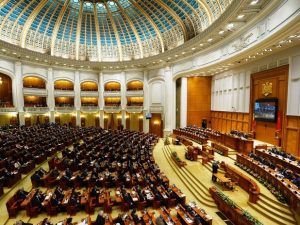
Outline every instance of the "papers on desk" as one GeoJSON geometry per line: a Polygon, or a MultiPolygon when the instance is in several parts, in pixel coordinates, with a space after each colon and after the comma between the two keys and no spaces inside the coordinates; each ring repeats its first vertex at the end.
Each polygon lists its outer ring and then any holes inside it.
{"type": "Polygon", "coordinates": [[[86,218],[85,220],[81,221],[83,222],[78,223],[78,225],[88,225],[86,218]]]}
{"type": "Polygon", "coordinates": [[[131,199],[134,201],[138,201],[138,198],[134,197],[131,199]]]}
{"type": "Polygon", "coordinates": [[[67,204],[69,199],[67,199],[69,198],[65,199],[64,204],[67,204]]]}
{"type": "Polygon", "coordinates": [[[163,198],[167,199],[168,198],[166,194],[161,195],[163,196],[163,198]]]}
{"type": "Polygon", "coordinates": [[[185,194],[181,194],[181,197],[186,197],[186,195],[185,194]]]}
{"type": "Polygon", "coordinates": [[[120,192],[118,191],[115,192],[117,193],[115,194],[120,195],[120,192]]]}
{"type": "Polygon", "coordinates": [[[186,221],[189,223],[193,223],[193,220],[192,220],[187,216],[186,215],[184,216],[186,221]]]}
{"type": "Polygon", "coordinates": [[[49,200],[52,195],[52,192],[50,192],[45,198],[45,200],[49,200]]]}
{"type": "Polygon", "coordinates": [[[55,225],[63,225],[63,224],[62,220],[61,222],[59,222],[55,225]]]}

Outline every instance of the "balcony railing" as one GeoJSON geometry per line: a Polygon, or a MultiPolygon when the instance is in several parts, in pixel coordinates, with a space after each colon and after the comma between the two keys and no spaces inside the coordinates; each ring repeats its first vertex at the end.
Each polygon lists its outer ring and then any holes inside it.
{"type": "Polygon", "coordinates": [[[126,106],[126,111],[129,112],[133,113],[134,112],[139,113],[143,111],[143,106],[142,105],[138,106],[132,106],[134,105],[130,106],[126,106]]]}
{"type": "Polygon", "coordinates": [[[75,96],[75,94],[74,90],[60,90],[56,89],[55,91],[54,89],[54,95],[57,96],[65,96],[63,97],[70,96],[75,96]]]}
{"type": "Polygon", "coordinates": [[[75,110],[75,107],[73,106],[57,106],[56,108],[55,106],[55,111],[66,112],[71,112],[75,110]]]}
{"type": "Polygon", "coordinates": [[[121,110],[121,106],[104,106],[104,110],[105,112],[114,113],[119,113],[121,110]]]}
{"type": "Polygon", "coordinates": [[[14,107],[6,107],[0,106],[0,112],[16,112],[16,108],[14,107]]]}
{"type": "Polygon", "coordinates": [[[46,89],[36,88],[32,88],[24,87],[23,90],[23,94],[25,95],[40,96],[47,96],[47,91],[46,89]]]}
{"type": "Polygon", "coordinates": [[[99,96],[99,92],[97,91],[85,91],[81,90],[81,96],[86,97],[84,96],[91,97],[98,97],[99,96]]]}
{"type": "Polygon", "coordinates": [[[24,111],[27,112],[47,112],[49,111],[49,107],[44,107],[33,106],[29,107],[24,107],[24,111]]]}
{"type": "Polygon", "coordinates": [[[144,95],[144,91],[142,90],[127,90],[126,93],[127,96],[143,96],[144,95]]]}
{"type": "Polygon", "coordinates": [[[88,112],[95,112],[99,111],[99,106],[81,106],[81,111],[88,112]]]}
{"type": "Polygon", "coordinates": [[[102,95],[107,96],[121,96],[121,91],[104,91],[104,94],[102,95]]]}

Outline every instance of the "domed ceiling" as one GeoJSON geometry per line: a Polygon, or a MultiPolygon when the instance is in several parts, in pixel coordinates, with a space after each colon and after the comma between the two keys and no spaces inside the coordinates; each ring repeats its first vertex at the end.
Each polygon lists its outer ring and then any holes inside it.
{"type": "Polygon", "coordinates": [[[179,46],[196,36],[212,24],[226,9],[233,0],[92,0],[88,1],[80,0],[1,0],[0,5],[0,39],[7,42],[38,52],[69,59],[93,61],[98,62],[114,62],[140,59],[156,55],[179,46]]]}

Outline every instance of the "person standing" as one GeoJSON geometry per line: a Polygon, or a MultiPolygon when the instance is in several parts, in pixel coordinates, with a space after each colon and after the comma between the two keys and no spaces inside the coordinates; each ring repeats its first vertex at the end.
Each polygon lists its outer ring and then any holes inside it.
{"type": "Polygon", "coordinates": [[[219,169],[218,161],[214,161],[212,164],[212,181],[215,182],[216,182],[217,179],[215,175],[216,174],[218,173],[218,167],[219,169]]]}

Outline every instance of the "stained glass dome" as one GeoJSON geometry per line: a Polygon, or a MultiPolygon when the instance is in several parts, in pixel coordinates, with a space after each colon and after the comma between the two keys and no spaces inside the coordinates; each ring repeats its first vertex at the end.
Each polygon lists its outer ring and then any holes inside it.
{"type": "Polygon", "coordinates": [[[133,60],[154,56],[179,46],[198,35],[213,23],[226,9],[230,4],[232,0],[95,0],[91,1],[73,0],[1,0],[0,5],[0,39],[7,42],[38,52],[69,59],[105,62],[113,62],[133,60]]]}

